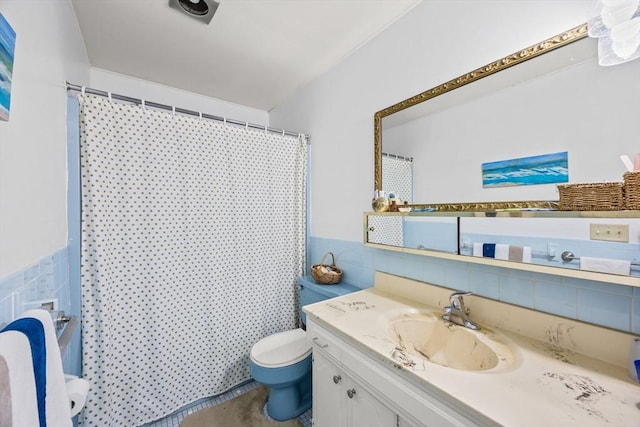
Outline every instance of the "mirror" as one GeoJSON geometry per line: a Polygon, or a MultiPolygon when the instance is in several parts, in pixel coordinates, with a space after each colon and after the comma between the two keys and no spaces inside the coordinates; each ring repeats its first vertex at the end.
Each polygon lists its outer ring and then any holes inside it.
{"type": "Polygon", "coordinates": [[[625,169],[619,157],[624,154],[631,156],[638,152],[637,112],[640,108],[640,60],[611,67],[598,66],[597,40],[589,38],[584,24],[493,62],[377,112],[374,117],[374,189],[395,193],[401,202],[408,201],[414,211],[408,214],[392,214],[365,231],[365,242],[414,253],[430,250],[432,256],[466,256],[472,262],[493,262],[478,252],[481,244],[526,248],[531,254],[523,259],[497,258],[506,261],[519,261],[513,268],[526,268],[522,264],[549,267],[562,267],[562,271],[580,270],[585,259],[597,257],[629,261],[632,266],[629,274],[605,273],[621,283],[640,277],[640,216],[638,211],[584,212],[558,211],[557,183],[499,186],[483,185],[483,164],[566,152],[565,183],[621,182],[625,169]],[[611,242],[590,234],[591,226],[620,225],[628,226],[629,236],[627,242],[611,242]],[[442,219],[451,215],[457,223],[448,223],[442,219]],[[563,260],[563,251],[573,254],[563,260]]]}
{"type": "Polygon", "coordinates": [[[640,245],[640,222],[637,218],[559,217],[518,218],[508,217],[460,217],[459,240],[460,255],[493,258],[499,260],[510,261],[568,269],[599,272],[624,276],[640,277],[640,260],[638,256],[640,245]]]}
{"type": "Polygon", "coordinates": [[[428,250],[454,254],[458,254],[458,219],[454,217],[444,217],[412,215],[408,216],[400,215],[373,215],[365,215],[365,229],[366,243],[376,244],[397,247],[415,248],[421,250],[428,250]]]}
{"type": "Polygon", "coordinates": [[[507,262],[514,268],[585,278],[581,273],[605,273],[600,277],[591,279],[640,287],[640,222],[635,211],[600,212],[500,211],[496,212],[460,212],[455,214],[434,212],[428,213],[367,213],[364,218],[365,232],[365,245],[398,251],[452,259],[465,255],[467,261],[484,264],[507,262]]]}
{"type": "Polygon", "coordinates": [[[482,165],[491,162],[566,152],[568,159],[568,182],[621,181],[624,169],[619,157],[623,154],[633,155],[638,149],[635,111],[640,111],[640,60],[613,67],[602,67],[597,64],[597,40],[588,38],[585,24],[527,48],[377,112],[374,117],[375,188],[397,193],[402,201],[407,200],[415,207],[429,206],[442,211],[467,211],[527,208],[556,209],[558,197],[556,184],[499,186],[491,187],[483,186],[482,165]],[[386,157],[382,153],[413,160],[409,178],[403,178],[405,185],[389,177],[397,174],[383,169],[386,157]]]}

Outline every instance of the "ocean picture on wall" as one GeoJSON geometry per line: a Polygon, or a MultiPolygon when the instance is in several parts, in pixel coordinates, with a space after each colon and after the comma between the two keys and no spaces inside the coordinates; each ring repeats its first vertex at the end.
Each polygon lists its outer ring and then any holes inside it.
{"type": "Polygon", "coordinates": [[[0,120],[8,121],[9,117],[11,94],[11,87],[13,68],[15,46],[16,34],[4,17],[0,13],[0,120]]]}
{"type": "Polygon", "coordinates": [[[513,186],[564,183],[568,182],[568,152],[559,152],[550,154],[484,163],[482,165],[482,180],[484,188],[513,186]]]}

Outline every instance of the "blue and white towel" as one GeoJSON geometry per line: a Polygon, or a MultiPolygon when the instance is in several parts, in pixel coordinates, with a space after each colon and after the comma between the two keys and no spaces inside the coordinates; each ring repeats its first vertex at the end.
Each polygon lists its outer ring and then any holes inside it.
{"type": "Polygon", "coordinates": [[[28,311],[5,327],[0,333],[0,355],[7,363],[9,391],[11,406],[12,427],[71,427],[70,405],[67,394],[60,353],[54,326],[49,312],[37,309],[28,311]],[[16,345],[8,346],[2,341],[10,341],[16,345]],[[19,385],[12,378],[23,378],[19,385]],[[22,359],[22,363],[16,364],[16,359],[22,359]],[[17,392],[23,399],[17,399],[17,392]],[[30,418],[36,416],[36,423],[30,418]],[[24,345],[18,345],[20,341],[24,345]],[[10,365],[9,360],[13,361],[10,365]]]}
{"type": "Polygon", "coordinates": [[[22,332],[16,331],[0,332],[0,356],[5,366],[2,372],[3,377],[0,381],[2,385],[0,405],[2,427],[33,427],[40,426],[36,386],[29,339],[22,332]]]}

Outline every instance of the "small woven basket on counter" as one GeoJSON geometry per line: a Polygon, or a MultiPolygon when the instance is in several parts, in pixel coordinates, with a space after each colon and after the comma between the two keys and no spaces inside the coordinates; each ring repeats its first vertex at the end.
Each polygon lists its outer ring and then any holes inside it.
{"type": "Polygon", "coordinates": [[[319,264],[313,265],[311,268],[311,274],[314,280],[319,284],[335,284],[339,283],[342,277],[343,273],[341,269],[337,268],[335,264],[335,260],[334,256],[332,252],[327,252],[322,258],[319,264]],[[331,264],[324,264],[325,259],[329,254],[331,257],[331,264]]]}
{"type": "Polygon", "coordinates": [[[623,173],[624,185],[625,208],[629,210],[640,210],[640,171],[634,171],[630,172],[623,173]]]}
{"type": "Polygon", "coordinates": [[[559,195],[559,210],[578,211],[620,210],[625,209],[625,202],[623,192],[623,182],[602,182],[596,183],[562,184],[558,185],[559,195]]]}

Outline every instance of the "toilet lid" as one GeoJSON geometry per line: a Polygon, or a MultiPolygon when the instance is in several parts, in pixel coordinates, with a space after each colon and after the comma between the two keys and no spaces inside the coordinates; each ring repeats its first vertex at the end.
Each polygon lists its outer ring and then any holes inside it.
{"type": "Polygon", "coordinates": [[[259,341],[253,346],[250,354],[252,361],[258,365],[266,367],[280,367],[294,364],[302,360],[310,354],[312,350],[312,346],[306,339],[306,332],[301,329],[296,329],[270,335],[264,338],[259,341]]]}

